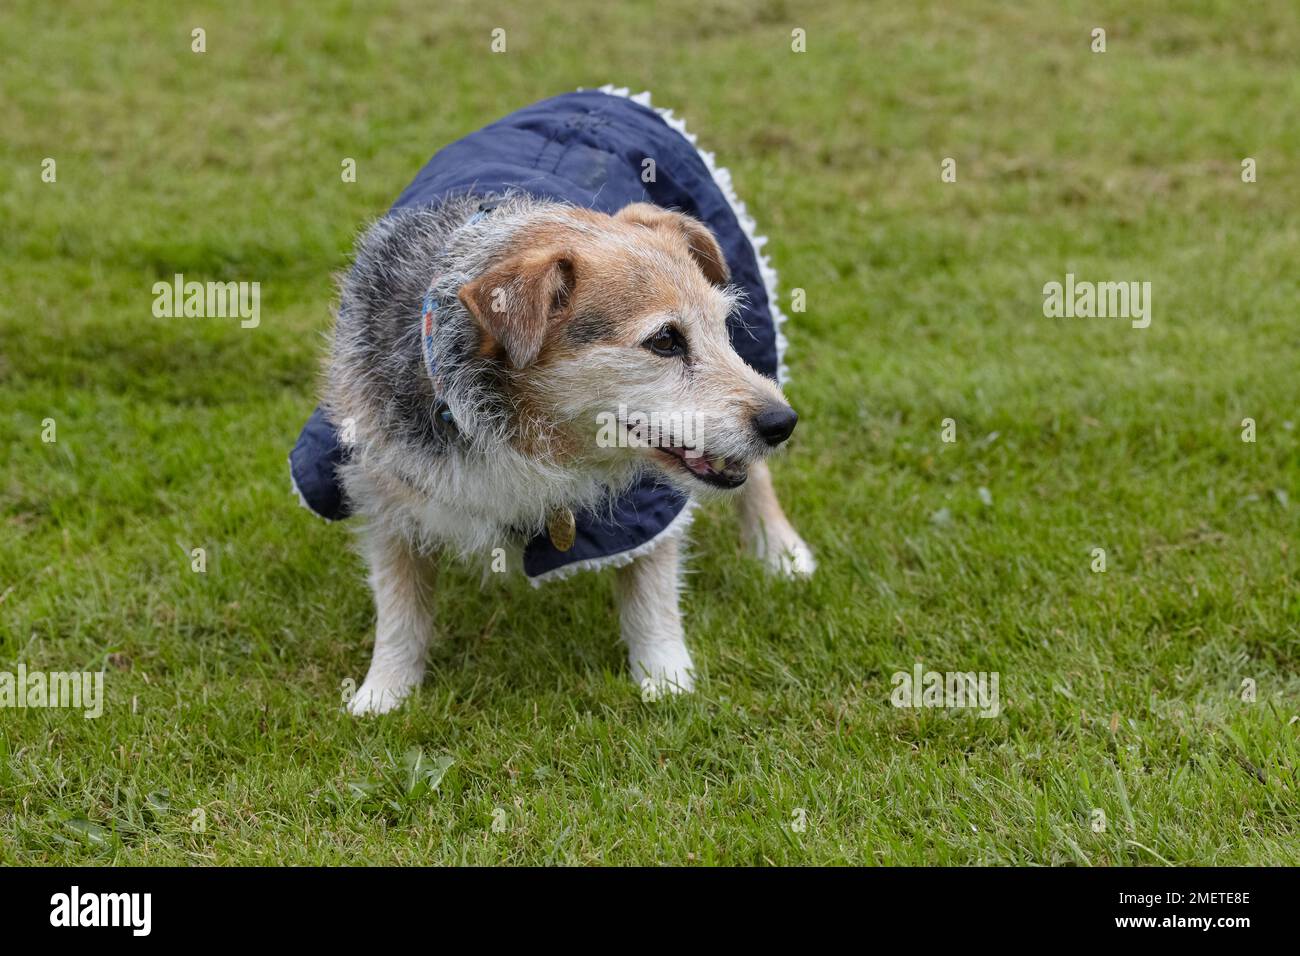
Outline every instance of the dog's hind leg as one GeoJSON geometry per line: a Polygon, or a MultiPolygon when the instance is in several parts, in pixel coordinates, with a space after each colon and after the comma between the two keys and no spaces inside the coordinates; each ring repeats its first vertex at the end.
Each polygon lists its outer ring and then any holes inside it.
{"type": "Polygon", "coordinates": [[[426,650],[432,630],[433,594],[436,565],[434,558],[418,554],[401,538],[376,527],[366,531],[365,546],[370,582],[376,605],[377,619],[373,657],[367,677],[347,706],[353,715],[386,713],[396,707],[420,682],[424,671],[426,650]]]}
{"type": "Polygon", "coordinates": [[[669,538],[625,567],[619,569],[616,584],[622,637],[627,646],[632,678],[644,687],[650,684],[657,691],[676,693],[688,692],[693,689],[693,663],[685,644],[679,604],[679,544],[677,538],[669,538]]]}
{"type": "Polygon", "coordinates": [[[770,573],[790,578],[811,576],[816,567],[812,551],[795,530],[783,512],[773,486],[770,471],[766,463],[759,462],[751,466],[748,479],[740,494],[739,505],[742,539],[753,555],[763,561],[770,573]]]}

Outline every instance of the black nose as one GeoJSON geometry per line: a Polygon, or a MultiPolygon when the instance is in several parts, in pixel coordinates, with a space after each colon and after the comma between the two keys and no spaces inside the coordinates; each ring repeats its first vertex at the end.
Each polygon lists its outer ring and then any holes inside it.
{"type": "Polygon", "coordinates": [[[796,412],[789,406],[782,404],[772,404],[753,417],[753,427],[769,446],[776,446],[787,440],[795,428],[798,418],[796,412]]]}

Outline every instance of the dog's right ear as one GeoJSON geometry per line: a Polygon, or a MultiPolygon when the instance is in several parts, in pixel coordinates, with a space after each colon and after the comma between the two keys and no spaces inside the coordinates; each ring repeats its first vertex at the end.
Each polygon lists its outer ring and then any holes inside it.
{"type": "Polygon", "coordinates": [[[542,348],[548,329],[566,310],[575,282],[573,256],[566,250],[536,250],[512,256],[461,287],[457,297],[476,320],[485,335],[485,351],[501,347],[514,369],[523,369],[535,361],[542,348]]]}

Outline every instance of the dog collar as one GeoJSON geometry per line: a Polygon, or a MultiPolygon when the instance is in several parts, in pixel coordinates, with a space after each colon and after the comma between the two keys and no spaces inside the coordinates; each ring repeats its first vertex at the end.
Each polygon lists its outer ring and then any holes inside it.
{"type": "Polygon", "coordinates": [[[434,398],[433,420],[436,427],[445,432],[453,433],[458,431],[454,418],[446,401],[442,394],[442,383],[437,371],[437,365],[433,348],[434,323],[439,304],[434,292],[430,291],[424,296],[422,322],[422,349],[425,366],[433,384],[434,398]]]}
{"type": "MultiPolygon", "coordinates": [[[[438,372],[433,340],[437,314],[442,304],[434,289],[437,280],[435,276],[424,296],[422,310],[422,352],[426,370],[433,385],[434,399],[433,420],[436,428],[449,435],[455,435],[459,430],[448,404],[443,396],[442,381],[438,372]]],[[[495,202],[485,201],[480,204],[477,210],[464,225],[473,225],[485,218],[496,206],[495,202]]]]}

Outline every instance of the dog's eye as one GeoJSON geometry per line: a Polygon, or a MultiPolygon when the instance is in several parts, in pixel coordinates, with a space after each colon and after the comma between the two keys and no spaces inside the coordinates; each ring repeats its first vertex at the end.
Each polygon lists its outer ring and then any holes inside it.
{"type": "Polygon", "coordinates": [[[677,328],[673,326],[664,326],[642,344],[657,355],[665,357],[685,357],[687,353],[686,342],[677,328]]]}

